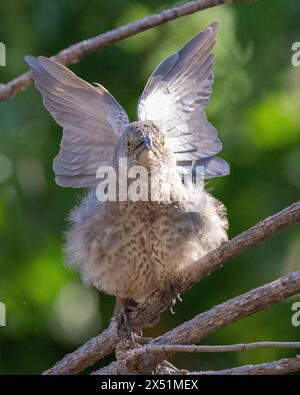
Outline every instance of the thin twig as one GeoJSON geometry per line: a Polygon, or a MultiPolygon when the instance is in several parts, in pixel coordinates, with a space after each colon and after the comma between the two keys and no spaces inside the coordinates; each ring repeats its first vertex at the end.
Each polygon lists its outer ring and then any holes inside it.
{"type": "Polygon", "coordinates": [[[178,374],[182,373],[190,375],[280,375],[300,371],[300,357],[299,356],[292,358],[286,358],[279,360],[273,361],[268,363],[264,363],[255,365],[247,365],[234,368],[221,370],[217,371],[210,371],[188,372],[186,371],[176,372],[173,374],[178,374]]]}
{"type": "MultiPolygon", "coordinates": [[[[89,39],[84,40],[70,46],[62,50],[51,58],[67,66],[78,62],[85,57],[108,45],[160,25],[173,20],[208,8],[226,3],[230,3],[233,0],[198,0],[188,2],[182,5],[170,8],[135,21],[89,39]]],[[[31,82],[31,72],[26,72],[5,85],[0,85],[0,101],[16,94],[25,89],[31,82]]]]}
{"type": "Polygon", "coordinates": [[[134,350],[136,354],[151,353],[159,353],[162,351],[166,353],[177,353],[181,352],[186,353],[213,353],[236,352],[255,349],[268,348],[295,348],[300,349],[300,342],[254,342],[250,343],[243,343],[227,345],[199,345],[201,346],[193,345],[175,345],[177,344],[169,345],[148,345],[143,349],[138,349],[134,350]]]}
{"type": "Polygon", "coordinates": [[[299,271],[288,274],[273,282],[251,290],[246,293],[215,307],[208,311],[197,316],[159,337],[140,349],[136,349],[128,351],[126,356],[93,373],[98,375],[121,374],[149,374],[165,359],[169,358],[172,352],[162,349],[158,352],[152,353],[147,352],[147,348],[159,345],[189,344],[197,342],[205,338],[212,333],[221,328],[226,327],[235,322],[241,319],[264,309],[271,305],[278,303],[292,296],[300,293],[300,269],[299,271]]]}
{"type": "MultiPolygon", "coordinates": [[[[296,202],[282,211],[273,215],[260,222],[253,227],[237,236],[203,258],[194,264],[195,276],[188,276],[188,281],[181,284],[180,292],[183,293],[194,283],[196,283],[207,276],[211,273],[219,268],[230,259],[236,257],[278,233],[289,228],[300,221],[300,202],[296,202]]],[[[118,337],[116,331],[115,321],[111,321],[109,327],[95,338],[91,339],[83,346],[79,349],[65,357],[53,367],[46,372],[48,374],[76,374],[88,367],[101,358],[113,352],[114,345],[113,343],[118,337]],[[90,354],[94,357],[91,358],[86,354],[90,354]],[[106,339],[113,339],[112,343],[106,339]]],[[[170,300],[159,292],[156,292],[143,303],[139,308],[139,313],[131,312],[130,319],[132,327],[140,327],[145,321],[148,322],[155,318],[161,311],[168,307],[170,300]]],[[[194,343],[194,339],[187,342],[194,343]]],[[[173,344],[173,341],[169,341],[168,344],[173,344]]],[[[183,343],[179,341],[176,343],[183,343]]]]}

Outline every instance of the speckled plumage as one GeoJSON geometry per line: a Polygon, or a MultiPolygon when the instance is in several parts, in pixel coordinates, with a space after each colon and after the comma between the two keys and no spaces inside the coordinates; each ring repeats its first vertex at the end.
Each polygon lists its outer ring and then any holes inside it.
{"type": "MultiPolygon", "coordinates": [[[[226,232],[227,222],[223,205],[205,191],[183,185],[173,155],[168,146],[164,146],[159,153],[144,149],[136,160],[128,152],[128,161],[130,165],[142,165],[149,169],[154,169],[156,176],[160,178],[160,190],[162,197],[161,201],[133,202],[99,202],[96,197],[95,190],[91,191],[84,201],[71,213],[71,228],[67,234],[67,252],[68,262],[80,271],[84,281],[109,294],[138,301],[144,298],[157,289],[164,289],[173,284],[180,275],[180,271],[189,264],[218,246],[227,239],[226,232]],[[199,212],[190,212],[190,203],[198,200],[203,203],[199,212]],[[177,201],[170,201],[168,186],[177,201]]],[[[123,136],[151,132],[155,142],[161,138],[160,133],[146,122],[138,122],[123,136]]],[[[116,160],[121,155],[125,155],[124,146],[121,142],[115,156],[116,160]]]]}

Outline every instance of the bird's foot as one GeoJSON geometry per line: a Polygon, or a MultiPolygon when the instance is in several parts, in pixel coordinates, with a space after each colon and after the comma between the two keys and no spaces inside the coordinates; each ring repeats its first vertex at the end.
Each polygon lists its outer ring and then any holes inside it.
{"type": "Polygon", "coordinates": [[[171,314],[175,314],[175,312],[173,308],[175,305],[177,301],[177,300],[181,302],[183,302],[183,300],[180,295],[181,294],[177,294],[176,297],[177,298],[172,298],[170,307],[169,307],[171,314]]]}
{"type": "Polygon", "coordinates": [[[178,300],[181,302],[182,302],[182,298],[181,298],[179,293],[177,292],[176,288],[177,287],[172,284],[168,284],[161,292],[164,300],[168,301],[169,305],[169,309],[171,313],[171,314],[175,314],[175,312],[173,308],[178,300]]]}

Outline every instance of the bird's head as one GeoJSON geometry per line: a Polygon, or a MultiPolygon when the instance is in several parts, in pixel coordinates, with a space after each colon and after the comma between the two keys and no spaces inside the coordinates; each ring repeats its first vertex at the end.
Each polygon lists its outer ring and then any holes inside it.
{"type": "Polygon", "coordinates": [[[148,168],[164,162],[174,160],[171,150],[167,147],[166,140],[166,134],[158,128],[158,127],[153,121],[139,121],[131,123],[127,126],[120,140],[120,143],[118,149],[118,157],[127,157],[129,166],[138,165],[148,168]]]}

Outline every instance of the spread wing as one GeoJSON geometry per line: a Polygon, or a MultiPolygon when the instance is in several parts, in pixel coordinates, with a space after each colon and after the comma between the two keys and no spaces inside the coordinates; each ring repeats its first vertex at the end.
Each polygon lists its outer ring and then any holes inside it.
{"type": "Polygon", "coordinates": [[[205,177],[209,178],[228,174],[229,166],[225,161],[218,158],[211,160],[222,148],[222,144],[218,137],[217,131],[208,121],[204,111],[207,105],[212,91],[213,77],[212,67],[213,63],[213,51],[218,24],[216,21],[196,36],[177,52],[166,59],[156,68],[149,80],[139,101],[138,108],[138,116],[140,120],[152,120],[167,133],[167,142],[174,153],[178,164],[194,164],[198,161],[205,166],[205,177]]]}
{"type": "Polygon", "coordinates": [[[63,135],[59,153],[55,159],[53,166],[57,185],[72,187],[90,187],[97,183],[96,172],[99,166],[105,164],[112,164],[114,151],[120,135],[129,122],[127,114],[110,93],[102,85],[93,86],[78,77],[64,66],[46,57],[39,57],[27,56],[25,59],[32,71],[32,75],[35,85],[42,95],[44,105],[59,125],[63,127],[63,135]]]}

